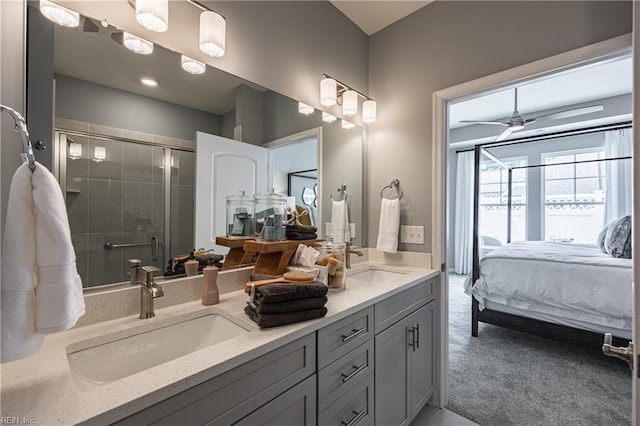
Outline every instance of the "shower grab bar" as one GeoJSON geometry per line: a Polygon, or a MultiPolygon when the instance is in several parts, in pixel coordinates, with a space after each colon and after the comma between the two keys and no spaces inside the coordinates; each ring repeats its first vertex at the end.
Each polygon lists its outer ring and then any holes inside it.
{"type": "Polygon", "coordinates": [[[118,244],[114,244],[110,241],[106,241],[103,245],[104,250],[110,250],[118,248],[142,247],[147,246],[151,246],[151,259],[155,262],[158,258],[158,251],[160,243],[157,236],[153,236],[150,243],[138,243],[118,244]]]}

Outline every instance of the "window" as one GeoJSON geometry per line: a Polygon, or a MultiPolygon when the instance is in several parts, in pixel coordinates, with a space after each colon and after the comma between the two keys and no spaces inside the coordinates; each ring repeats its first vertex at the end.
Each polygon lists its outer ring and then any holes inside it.
{"type": "MultiPolygon", "coordinates": [[[[508,170],[493,162],[487,161],[480,164],[480,212],[479,229],[481,237],[492,237],[500,240],[502,244],[506,244],[507,238],[508,170]]],[[[512,176],[512,214],[511,241],[524,240],[526,235],[526,169],[514,169],[512,176]]],[[[512,158],[503,160],[509,167],[526,166],[526,158],[512,158]]]]}
{"type": "Polygon", "coordinates": [[[543,155],[543,162],[552,166],[543,167],[544,185],[544,232],[545,240],[554,241],[584,243],[595,243],[603,222],[605,189],[605,174],[606,162],[583,162],[604,158],[604,148],[567,152],[550,153],[543,155]]]}

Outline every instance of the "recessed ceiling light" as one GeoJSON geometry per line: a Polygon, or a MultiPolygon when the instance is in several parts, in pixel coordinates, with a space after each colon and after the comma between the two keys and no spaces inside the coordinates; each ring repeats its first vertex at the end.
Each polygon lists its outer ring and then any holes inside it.
{"type": "Polygon", "coordinates": [[[158,85],[157,81],[152,78],[148,77],[144,77],[140,79],[141,83],[151,87],[154,87],[158,85]]]}

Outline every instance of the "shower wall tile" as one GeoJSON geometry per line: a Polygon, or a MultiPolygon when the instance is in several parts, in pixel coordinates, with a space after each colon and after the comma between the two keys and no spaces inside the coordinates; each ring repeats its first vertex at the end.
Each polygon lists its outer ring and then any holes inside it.
{"type": "Polygon", "coordinates": [[[164,183],[164,158],[165,154],[163,148],[154,147],[150,148],[152,155],[152,161],[151,178],[152,182],[157,183],[164,183]]]}
{"type": "Polygon", "coordinates": [[[166,137],[158,135],[153,135],[153,142],[159,144],[171,146],[176,148],[180,146],[179,141],[177,138],[166,137]]]}
{"type": "Polygon", "coordinates": [[[61,118],[55,118],[55,127],[61,129],[72,130],[84,132],[89,132],[89,124],[87,123],[78,121],[61,118]]]}
{"type": "Polygon", "coordinates": [[[118,248],[114,248],[110,250],[105,249],[103,246],[107,240],[114,244],[122,244],[122,237],[120,233],[107,233],[105,234],[91,234],[89,237],[89,250],[87,251],[88,265],[88,286],[94,286],[108,283],[121,282],[125,280],[124,273],[124,263],[122,249],[118,248]]]}
{"type": "Polygon", "coordinates": [[[179,142],[179,146],[182,148],[194,150],[196,149],[196,143],[195,141],[181,140],[179,142]]]}
{"type": "Polygon", "coordinates": [[[153,230],[153,195],[152,190],[153,186],[151,183],[133,182],[128,182],[124,184],[123,193],[123,207],[122,211],[123,215],[122,228],[122,232],[143,232],[153,230]]]}
{"type": "Polygon", "coordinates": [[[88,183],[88,179],[84,178],[68,178],[67,181],[66,204],[70,227],[72,235],[75,234],[86,234],[88,231],[88,221],[89,217],[88,208],[89,198],[88,183]]]}
{"type": "Polygon", "coordinates": [[[152,183],[152,226],[153,230],[158,231],[163,231],[164,229],[165,212],[164,209],[164,185],[161,183],[152,183]]]}
{"type": "Polygon", "coordinates": [[[89,210],[88,229],[90,233],[109,233],[121,231],[122,222],[123,192],[123,186],[122,181],[97,179],[89,179],[88,185],[89,189],[89,210]]]}
{"type": "Polygon", "coordinates": [[[123,147],[123,168],[124,166],[123,178],[127,183],[132,182],[151,182],[153,177],[152,169],[154,167],[152,151],[149,146],[139,145],[131,143],[126,143],[123,147]]]}
{"type": "Polygon", "coordinates": [[[68,158],[66,165],[67,177],[89,177],[89,139],[85,137],[73,135],[75,136],[67,138],[68,143],[72,142],[77,143],[82,145],[82,154],[80,158],[74,159],[68,158]]]}
{"type": "Polygon", "coordinates": [[[146,133],[139,132],[127,130],[123,130],[123,137],[129,139],[138,141],[153,142],[153,135],[146,133]]]}
{"type": "Polygon", "coordinates": [[[179,185],[179,192],[180,196],[179,203],[179,229],[186,229],[193,228],[194,218],[194,187],[187,185],[179,185]]]}
{"type": "Polygon", "coordinates": [[[195,180],[195,154],[190,152],[184,152],[184,151],[179,154],[180,161],[179,176],[179,183],[183,185],[193,185],[195,180]]]}
{"type": "Polygon", "coordinates": [[[108,126],[92,124],[89,124],[89,132],[100,135],[115,137],[123,137],[124,133],[123,129],[116,128],[108,126]]]}

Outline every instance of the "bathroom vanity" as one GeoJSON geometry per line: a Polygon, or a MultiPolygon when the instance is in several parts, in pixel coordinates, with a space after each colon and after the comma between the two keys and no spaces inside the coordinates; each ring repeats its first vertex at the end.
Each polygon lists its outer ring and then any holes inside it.
{"type": "MultiPolygon", "coordinates": [[[[434,363],[436,349],[435,308],[440,282],[440,272],[409,264],[382,264],[372,261],[360,263],[349,272],[346,291],[329,292],[325,318],[267,329],[259,329],[242,312],[248,296],[241,290],[223,294],[219,305],[205,308],[196,301],[158,309],[156,318],[144,321],[131,317],[119,318],[48,337],[42,350],[32,357],[2,366],[3,415],[31,417],[36,423],[63,424],[77,423],[134,425],[145,424],[348,424],[408,424],[434,394],[436,377],[434,363]],[[232,322],[234,332],[221,341],[215,340],[165,362],[136,371],[134,363],[129,375],[99,384],[86,379],[70,356],[85,351],[101,351],[104,347],[125,339],[127,348],[144,350],[139,337],[158,332],[155,342],[162,352],[168,352],[172,346],[189,347],[189,343],[176,344],[177,335],[199,334],[197,322],[208,316],[218,316],[223,319],[219,334],[227,333],[232,322]],[[177,324],[188,324],[190,332],[171,331],[177,324]]],[[[106,372],[108,366],[94,368],[106,372]]]]}

